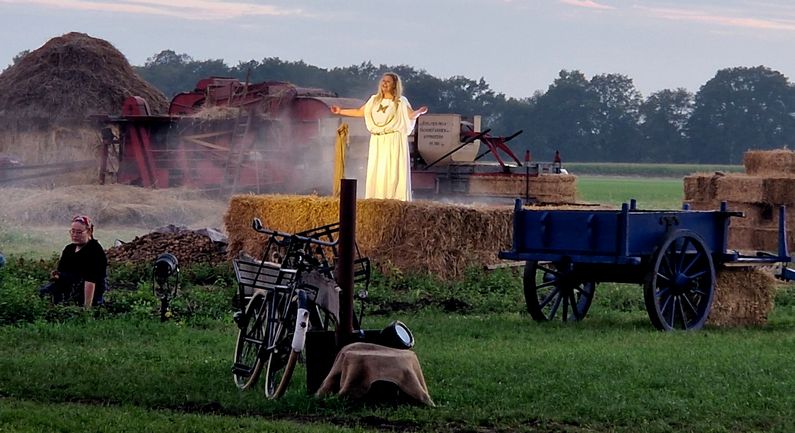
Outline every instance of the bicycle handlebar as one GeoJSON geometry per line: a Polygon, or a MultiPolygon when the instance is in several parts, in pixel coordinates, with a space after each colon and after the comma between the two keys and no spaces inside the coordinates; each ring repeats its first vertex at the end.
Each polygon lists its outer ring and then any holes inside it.
{"type": "Polygon", "coordinates": [[[338,239],[332,242],[324,241],[317,239],[268,229],[263,226],[261,220],[258,218],[254,218],[252,222],[252,228],[259,233],[265,234],[274,237],[280,237],[284,239],[282,241],[274,240],[281,245],[286,245],[289,240],[295,240],[321,246],[330,247],[335,247],[338,243],[338,239]]]}

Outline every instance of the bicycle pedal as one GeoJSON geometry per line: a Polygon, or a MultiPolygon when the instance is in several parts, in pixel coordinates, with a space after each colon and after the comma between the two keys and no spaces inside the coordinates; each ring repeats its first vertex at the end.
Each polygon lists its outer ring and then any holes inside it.
{"type": "Polygon", "coordinates": [[[231,370],[234,375],[243,376],[250,376],[253,370],[254,369],[243,364],[237,363],[236,363],[232,366],[231,370]]]}

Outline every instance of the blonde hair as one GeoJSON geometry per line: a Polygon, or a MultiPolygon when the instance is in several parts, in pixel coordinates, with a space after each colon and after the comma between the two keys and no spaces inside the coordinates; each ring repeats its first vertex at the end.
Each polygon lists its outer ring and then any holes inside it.
{"type": "MultiPolygon", "coordinates": [[[[399,101],[402,96],[402,81],[396,73],[392,72],[387,72],[382,75],[382,79],[387,76],[393,78],[395,85],[394,95],[393,96],[395,101],[399,101]]],[[[384,97],[380,84],[380,79],[377,92],[375,100],[376,102],[381,101],[384,97]]]]}

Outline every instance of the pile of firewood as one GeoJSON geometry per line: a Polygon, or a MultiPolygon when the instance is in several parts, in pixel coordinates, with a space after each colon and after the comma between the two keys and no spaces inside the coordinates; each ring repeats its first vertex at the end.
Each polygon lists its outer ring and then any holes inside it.
{"type": "Polygon", "coordinates": [[[152,263],[160,254],[168,252],[176,256],[179,262],[180,268],[198,263],[207,264],[216,264],[226,261],[226,244],[221,242],[214,242],[207,236],[191,231],[182,231],[178,233],[159,233],[155,232],[136,238],[129,242],[108,249],[106,253],[109,263],[152,263]]]}

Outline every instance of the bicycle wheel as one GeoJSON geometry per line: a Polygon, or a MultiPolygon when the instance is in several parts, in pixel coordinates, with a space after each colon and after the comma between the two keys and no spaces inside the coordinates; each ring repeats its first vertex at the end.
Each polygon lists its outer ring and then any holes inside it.
{"type": "Polygon", "coordinates": [[[297,299],[295,295],[279,294],[273,305],[275,314],[269,317],[267,332],[267,346],[269,351],[265,361],[265,394],[268,399],[275,399],[281,397],[290,381],[294,367],[294,361],[291,368],[287,368],[290,363],[290,359],[293,352],[292,347],[292,340],[297,313],[297,299]]]}
{"type": "MultiPolygon", "coordinates": [[[[270,399],[276,399],[281,397],[288,387],[302,351],[296,351],[292,346],[292,341],[295,333],[298,317],[298,297],[297,293],[289,298],[289,305],[285,308],[279,308],[279,311],[286,311],[285,320],[279,320],[272,322],[278,325],[273,335],[275,343],[268,356],[265,366],[265,394],[270,399]]],[[[319,329],[328,330],[337,323],[333,315],[320,308],[312,301],[307,301],[307,307],[310,317],[302,318],[303,326],[307,326],[311,329],[319,329]]],[[[300,290],[307,294],[310,299],[314,299],[318,290],[315,286],[303,284],[300,290]]]]}
{"type": "Polygon", "coordinates": [[[232,366],[233,378],[237,387],[241,389],[248,389],[256,383],[263,367],[263,360],[260,354],[264,343],[268,302],[267,304],[265,292],[257,291],[253,295],[246,307],[241,320],[240,328],[236,342],[233,368],[232,366]]]}

